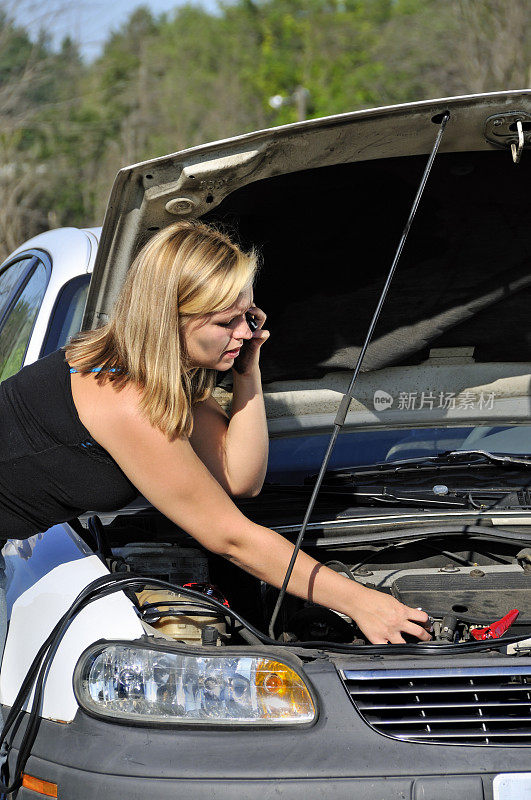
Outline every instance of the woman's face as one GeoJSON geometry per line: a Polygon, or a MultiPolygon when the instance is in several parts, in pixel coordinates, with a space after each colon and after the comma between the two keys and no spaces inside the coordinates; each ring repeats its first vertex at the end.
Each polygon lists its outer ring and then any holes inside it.
{"type": "Polygon", "coordinates": [[[193,318],[184,324],[184,334],[187,353],[191,366],[225,371],[232,367],[235,359],[238,355],[244,340],[252,338],[252,333],[246,321],[245,315],[253,305],[253,292],[251,288],[242,292],[233,306],[227,310],[193,318]]]}

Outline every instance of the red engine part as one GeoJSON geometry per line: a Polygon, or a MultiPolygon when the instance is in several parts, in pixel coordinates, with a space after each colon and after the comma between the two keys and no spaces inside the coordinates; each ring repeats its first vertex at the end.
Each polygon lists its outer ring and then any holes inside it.
{"type": "Polygon", "coordinates": [[[471,635],[477,640],[484,640],[500,638],[515,621],[519,614],[519,610],[513,609],[506,615],[499,620],[484,628],[476,628],[471,630],[471,635]]]}
{"type": "Polygon", "coordinates": [[[230,608],[229,602],[227,600],[216,586],[205,582],[191,582],[183,584],[183,588],[188,588],[201,593],[214,599],[221,603],[226,607],[230,608]]]}

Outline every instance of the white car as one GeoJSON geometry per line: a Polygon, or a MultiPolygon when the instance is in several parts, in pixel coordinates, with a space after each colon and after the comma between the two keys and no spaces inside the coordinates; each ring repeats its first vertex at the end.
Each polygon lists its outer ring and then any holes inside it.
{"type": "MultiPolygon", "coordinates": [[[[266,485],[259,497],[239,502],[245,514],[295,540],[340,407],[346,415],[303,541],[304,549],[344,574],[430,612],[433,641],[381,646],[369,645],[350,618],[286,596],[270,637],[268,633],[277,592],[207,551],[140,498],[124,510],[87,515],[6,547],[9,627],[0,680],[3,714],[20,723],[15,735],[8,733],[8,779],[25,774],[17,797],[56,796],[67,800],[140,798],[320,798],[505,800],[531,798],[531,333],[531,228],[528,221],[531,168],[531,90],[412,103],[317,119],[208,144],[124,169],[117,176],[102,229],[48,231],[20,247],[0,268],[0,379],[63,345],[74,331],[106,320],[133,257],[152,232],[179,218],[196,217],[235,228],[242,242],[259,244],[265,257],[255,293],[272,333],[261,360],[272,448],[266,485]],[[436,141],[440,146],[348,404],[344,397],[436,141]]],[[[221,403],[231,402],[227,377],[215,391],[221,403]]]]}
{"type": "Polygon", "coordinates": [[[52,352],[68,341],[69,337],[80,329],[92,270],[102,228],[84,229],[67,228],[49,231],[31,239],[19,247],[0,267],[0,380],[4,380],[23,366],[52,352]]]}

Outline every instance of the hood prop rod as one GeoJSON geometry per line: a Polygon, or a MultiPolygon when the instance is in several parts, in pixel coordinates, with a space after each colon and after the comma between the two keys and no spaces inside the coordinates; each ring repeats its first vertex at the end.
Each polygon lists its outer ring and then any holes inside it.
{"type": "Polygon", "coordinates": [[[358,357],[349,386],[340,403],[334,423],[334,428],[316,480],[287,571],[272,614],[269,626],[269,636],[274,639],[274,628],[301,545],[333,450],[339,433],[344,424],[353,394],[353,388],[359,373],[362,362],[376,325],[410,229],[416,213],[443,135],[447,123],[451,115],[447,110],[442,116],[439,130],[425,169],[407,221],[405,226],[385,284],[369,327],[365,340],[358,357]]]}

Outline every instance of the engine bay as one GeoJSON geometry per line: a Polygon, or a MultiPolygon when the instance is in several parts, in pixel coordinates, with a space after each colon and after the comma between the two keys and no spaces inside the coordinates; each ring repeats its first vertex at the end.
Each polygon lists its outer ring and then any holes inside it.
{"type": "MultiPolygon", "coordinates": [[[[517,609],[518,615],[507,623],[508,635],[531,635],[531,550],[516,541],[499,541],[476,534],[454,534],[450,531],[420,538],[416,528],[412,537],[406,529],[402,538],[390,544],[383,533],[381,543],[322,546],[304,546],[304,550],[332,569],[366,586],[389,594],[409,606],[425,610],[430,618],[428,627],[433,641],[448,644],[492,638],[479,634],[517,609]]],[[[104,540],[105,561],[111,572],[129,573],[146,577],[146,586],[132,598],[148,634],[161,635],[186,644],[225,646],[253,643],[252,635],[218,608],[179,592],[179,586],[191,589],[233,610],[259,631],[266,631],[279,591],[207,550],[159,515],[116,517],[111,525],[99,527],[99,538],[104,540]],[[150,587],[149,578],[166,581],[174,586],[174,590],[150,587]]],[[[276,624],[276,638],[282,643],[313,643],[320,648],[339,643],[361,645],[370,643],[348,616],[287,594],[276,624]]],[[[415,643],[415,637],[405,635],[406,641],[415,643]]]]}

